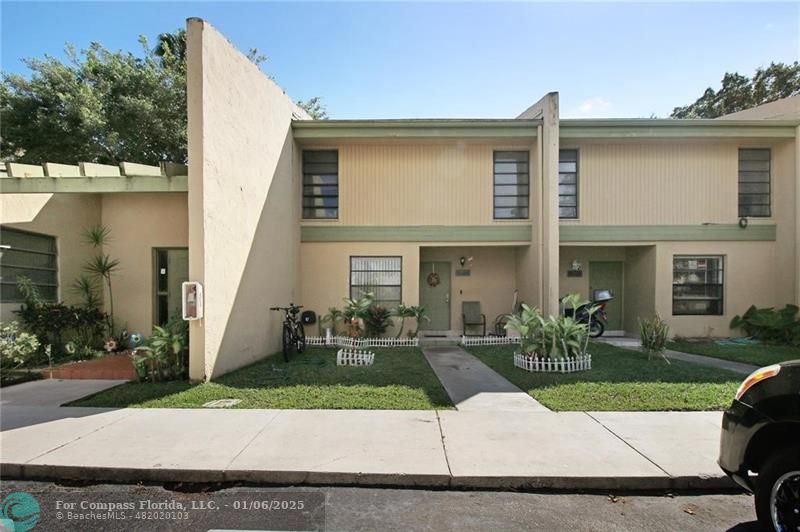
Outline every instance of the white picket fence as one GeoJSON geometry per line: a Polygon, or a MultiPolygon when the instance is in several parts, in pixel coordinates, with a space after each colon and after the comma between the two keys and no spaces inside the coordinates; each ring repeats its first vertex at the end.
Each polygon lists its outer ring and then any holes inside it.
{"type": "Polygon", "coordinates": [[[337,347],[342,348],[346,347],[355,348],[380,347],[418,347],[419,343],[419,338],[395,338],[391,337],[381,338],[357,338],[342,336],[333,337],[329,339],[319,336],[314,337],[306,336],[306,345],[311,346],[316,346],[337,347]]]}
{"type": "Polygon", "coordinates": [[[375,355],[373,352],[361,350],[347,349],[340,349],[337,353],[337,365],[342,366],[369,366],[373,364],[375,355]]]}
{"type": "Polygon", "coordinates": [[[482,346],[501,345],[520,344],[520,338],[513,336],[462,336],[461,341],[461,345],[466,346],[482,346]]]}
{"type": "Polygon", "coordinates": [[[526,354],[516,353],[514,356],[514,366],[530,372],[542,372],[569,373],[591,369],[591,354],[580,357],[573,358],[547,359],[536,356],[531,357],[526,354]]]}

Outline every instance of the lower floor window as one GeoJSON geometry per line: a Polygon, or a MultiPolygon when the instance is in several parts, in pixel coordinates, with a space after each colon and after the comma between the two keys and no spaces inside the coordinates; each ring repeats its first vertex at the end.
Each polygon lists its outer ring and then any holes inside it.
{"type": "Polygon", "coordinates": [[[22,302],[24,298],[18,287],[18,283],[21,278],[27,278],[37,291],[40,298],[48,302],[55,302],[58,298],[58,281],[56,241],[54,237],[3,227],[0,230],[0,285],[2,293],[0,299],[3,303],[22,302]]]}
{"type": "Polygon", "coordinates": [[[402,258],[398,256],[376,257],[352,256],[350,260],[350,298],[359,299],[369,293],[373,294],[375,303],[386,308],[396,307],[401,302],[402,286],[402,258]]]}
{"type": "Polygon", "coordinates": [[[723,315],[724,272],[723,256],[675,256],[673,260],[673,315],[723,315]]]}
{"type": "Polygon", "coordinates": [[[180,317],[182,312],[182,283],[188,280],[188,248],[155,248],[154,253],[154,323],[162,327],[173,317],[180,317]]]}

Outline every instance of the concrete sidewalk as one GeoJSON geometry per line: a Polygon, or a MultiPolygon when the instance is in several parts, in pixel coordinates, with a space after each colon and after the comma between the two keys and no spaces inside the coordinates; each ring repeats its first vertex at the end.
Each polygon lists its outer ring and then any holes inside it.
{"type": "Polygon", "coordinates": [[[0,474],[4,478],[35,479],[70,479],[122,481],[247,482],[278,484],[330,484],[512,489],[554,488],[567,489],[671,489],[732,487],[715,464],[721,413],[608,413],[508,411],[344,411],[294,410],[126,409],[66,408],[35,406],[3,406],[0,439],[0,474]]]}

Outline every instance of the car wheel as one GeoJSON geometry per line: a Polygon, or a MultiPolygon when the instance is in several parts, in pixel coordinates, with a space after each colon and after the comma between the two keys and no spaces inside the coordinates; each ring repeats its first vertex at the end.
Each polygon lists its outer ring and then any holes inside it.
{"type": "Polygon", "coordinates": [[[769,458],[759,470],[758,479],[756,483],[755,498],[756,511],[759,522],[768,530],[774,530],[779,532],[800,530],[800,448],[790,448],[781,451],[769,458]]]}

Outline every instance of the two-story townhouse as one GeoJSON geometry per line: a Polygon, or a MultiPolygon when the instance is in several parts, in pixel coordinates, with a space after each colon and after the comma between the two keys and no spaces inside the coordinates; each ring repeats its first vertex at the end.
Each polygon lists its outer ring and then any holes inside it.
{"type": "Polygon", "coordinates": [[[462,302],[478,301],[489,325],[522,301],[558,313],[560,296],[573,291],[590,298],[594,289],[611,289],[616,297],[609,307],[611,333],[636,332],[638,318],[660,314],[678,335],[733,336],[729,320],[752,305],[775,306],[798,302],[800,271],[797,191],[800,114],[790,101],[788,117],[763,119],[757,113],[725,120],[560,120],[557,93],[548,94],[514,120],[312,120],[208,23],[190,18],[187,32],[189,143],[188,177],[140,176],[153,169],[131,168],[121,178],[116,168],[9,165],[10,178],[0,180],[3,233],[3,320],[19,302],[13,281],[18,274],[33,274],[49,298],[75,301],[68,288],[92,250],[79,240],[82,228],[99,223],[108,226],[115,237],[106,250],[122,261],[115,283],[115,310],[130,329],[147,332],[151,324],[162,322],[180,305],[179,282],[190,278],[205,287],[205,317],[191,323],[191,377],[211,378],[279,350],[281,317],[266,308],[295,301],[320,315],[346,298],[372,291],[384,306],[425,304],[431,317],[423,335],[460,334],[462,302]]]}

